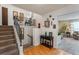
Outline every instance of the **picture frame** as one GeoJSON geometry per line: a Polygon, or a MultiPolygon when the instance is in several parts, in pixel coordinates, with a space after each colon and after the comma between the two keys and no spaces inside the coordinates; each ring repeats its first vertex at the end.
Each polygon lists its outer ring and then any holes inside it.
{"type": "Polygon", "coordinates": [[[45,27],[50,27],[50,21],[45,21],[44,24],[45,27]]]}
{"type": "Polygon", "coordinates": [[[54,20],[54,18],[51,19],[54,20]]]}
{"type": "Polygon", "coordinates": [[[23,21],[24,19],[24,14],[23,13],[19,13],[19,21],[23,21]]]}
{"type": "Polygon", "coordinates": [[[38,24],[38,28],[41,28],[41,24],[39,22],[38,24]]]}
{"type": "Polygon", "coordinates": [[[53,27],[53,29],[56,29],[56,24],[54,24],[53,27]]]}
{"type": "Polygon", "coordinates": [[[13,11],[13,19],[18,18],[18,12],[17,11],[13,11]]]}

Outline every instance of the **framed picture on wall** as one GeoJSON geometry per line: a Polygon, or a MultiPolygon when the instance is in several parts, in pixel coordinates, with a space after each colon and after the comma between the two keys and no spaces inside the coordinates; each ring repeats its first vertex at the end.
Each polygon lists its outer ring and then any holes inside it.
{"type": "Polygon", "coordinates": [[[24,19],[24,14],[23,13],[19,13],[19,21],[23,21],[24,19]]]}
{"type": "Polygon", "coordinates": [[[13,11],[13,19],[18,18],[18,12],[17,11],[13,11]]]}
{"type": "Polygon", "coordinates": [[[53,28],[54,29],[56,29],[56,25],[54,23],[53,28]]]}
{"type": "Polygon", "coordinates": [[[44,24],[45,27],[50,27],[50,21],[45,21],[44,24]]]}

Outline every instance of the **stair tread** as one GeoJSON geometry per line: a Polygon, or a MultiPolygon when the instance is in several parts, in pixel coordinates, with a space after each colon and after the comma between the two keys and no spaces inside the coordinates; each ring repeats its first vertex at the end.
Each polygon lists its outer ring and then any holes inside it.
{"type": "Polygon", "coordinates": [[[14,29],[12,28],[4,27],[0,27],[0,29],[14,29]]]}
{"type": "Polygon", "coordinates": [[[9,32],[7,33],[0,33],[0,36],[11,35],[12,35],[14,34],[9,32]]]}
{"type": "Polygon", "coordinates": [[[0,34],[0,38],[1,37],[13,36],[14,35],[3,35],[1,36],[0,34]]]}
{"type": "Polygon", "coordinates": [[[16,46],[16,44],[12,44],[8,45],[0,47],[0,51],[2,49],[6,49],[8,47],[12,46],[16,46]]]}
{"type": "Polygon", "coordinates": [[[7,30],[13,30],[13,28],[0,28],[0,30],[4,30],[2,31],[7,30]]]}
{"type": "Polygon", "coordinates": [[[13,55],[15,53],[16,55],[16,51],[18,54],[17,49],[13,49],[15,50],[11,50],[3,53],[0,55],[13,55]]]}
{"type": "Polygon", "coordinates": [[[13,28],[13,26],[0,26],[0,28],[13,28]]]}
{"type": "Polygon", "coordinates": [[[0,33],[9,32],[14,32],[12,31],[0,31],[0,33]]]}
{"type": "Polygon", "coordinates": [[[12,31],[1,31],[0,34],[0,36],[7,35],[13,35],[15,33],[12,31]]]}
{"type": "Polygon", "coordinates": [[[13,41],[15,39],[9,39],[7,40],[1,40],[0,43],[3,43],[9,41],[13,41]]]}
{"type": "Polygon", "coordinates": [[[5,45],[10,45],[16,43],[16,40],[15,39],[11,40],[10,39],[5,41],[1,40],[0,45],[0,47],[7,46],[5,45]]]}

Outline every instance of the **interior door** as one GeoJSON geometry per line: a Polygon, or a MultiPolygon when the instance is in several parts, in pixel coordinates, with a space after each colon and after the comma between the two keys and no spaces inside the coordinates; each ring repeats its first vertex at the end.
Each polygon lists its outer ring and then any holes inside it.
{"type": "Polygon", "coordinates": [[[8,9],[4,7],[2,7],[2,25],[4,25],[8,26],[8,9]]]}

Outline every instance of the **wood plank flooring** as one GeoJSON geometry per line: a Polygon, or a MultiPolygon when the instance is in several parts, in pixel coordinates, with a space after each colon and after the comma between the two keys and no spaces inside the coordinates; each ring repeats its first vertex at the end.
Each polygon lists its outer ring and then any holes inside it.
{"type": "Polygon", "coordinates": [[[24,50],[24,55],[69,55],[69,53],[65,52],[62,50],[54,48],[50,48],[52,49],[46,47],[42,45],[38,45],[40,46],[37,46],[30,48],[24,50]]]}

